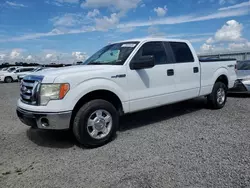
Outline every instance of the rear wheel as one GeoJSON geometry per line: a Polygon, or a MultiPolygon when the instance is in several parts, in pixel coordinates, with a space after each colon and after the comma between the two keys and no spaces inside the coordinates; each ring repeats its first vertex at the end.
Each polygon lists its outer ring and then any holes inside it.
{"type": "Polygon", "coordinates": [[[228,90],[226,85],[224,83],[220,82],[216,82],[213,88],[212,92],[208,97],[208,103],[209,107],[213,108],[214,109],[220,109],[224,107],[227,99],[227,90],[228,90]]]}
{"type": "Polygon", "coordinates": [[[101,146],[105,144],[111,140],[114,136],[117,130],[119,116],[117,111],[114,106],[110,103],[104,100],[96,99],[98,100],[93,100],[83,105],[77,113],[74,120],[73,127],[73,132],[77,140],[83,145],[87,147],[96,147],[101,146]]]}
{"type": "Polygon", "coordinates": [[[10,77],[6,77],[4,81],[7,83],[9,83],[13,82],[13,79],[10,77]]]}

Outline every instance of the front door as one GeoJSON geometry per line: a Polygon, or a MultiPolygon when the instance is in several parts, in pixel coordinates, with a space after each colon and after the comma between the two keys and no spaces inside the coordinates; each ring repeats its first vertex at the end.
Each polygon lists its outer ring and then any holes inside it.
{"type": "Polygon", "coordinates": [[[157,42],[148,42],[143,44],[134,57],[131,61],[135,61],[139,59],[143,56],[147,56],[150,55],[154,56],[155,60],[155,66],[152,68],[137,70],[131,70],[128,65],[128,87],[130,99],[130,110],[131,112],[158,106],[171,102],[172,98],[166,95],[171,94],[175,91],[174,76],[172,73],[174,69],[174,64],[169,62],[169,57],[167,56],[165,48],[162,42],[155,41],[157,42]]]}

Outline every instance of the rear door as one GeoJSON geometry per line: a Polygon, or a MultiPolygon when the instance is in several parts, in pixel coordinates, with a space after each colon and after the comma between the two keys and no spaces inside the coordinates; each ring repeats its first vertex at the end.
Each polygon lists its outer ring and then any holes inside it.
{"type": "Polygon", "coordinates": [[[199,60],[196,60],[191,51],[190,48],[187,43],[183,42],[169,42],[169,45],[172,50],[173,57],[175,64],[174,72],[174,76],[176,87],[176,96],[179,100],[183,100],[191,98],[196,97],[199,95],[200,85],[200,65],[199,60]]]}
{"type": "Polygon", "coordinates": [[[170,61],[169,57],[166,53],[166,51],[163,43],[158,41],[153,42],[148,42],[144,43],[133,58],[132,61],[135,61],[139,59],[143,56],[147,56],[150,55],[154,56],[155,60],[155,66],[151,68],[145,69],[135,70],[131,70],[128,65],[128,87],[130,98],[130,110],[131,112],[158,106],[165,104],[169,102],[169,100],[173,100],[173,98],[166,95],[171,94],[175,91],[174,77],[173,72],[174,68],[174,64],[170,61]]]}

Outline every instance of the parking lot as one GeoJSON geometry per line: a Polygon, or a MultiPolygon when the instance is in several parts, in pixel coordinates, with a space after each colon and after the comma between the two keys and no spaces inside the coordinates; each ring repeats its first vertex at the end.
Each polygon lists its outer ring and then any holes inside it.
{"type": "Polygon", "coordinates": [[[19,88],[18,83],[5,84],[0,82],[0,187],[23,187],[28,188],[41,187],[45,188],[66,187],[112,187],[116,188],[141,187],[237,187],[250,187],[250,96],[229,96],[226,106],[221,110],[210,110],[206,108],[205,99],[201,98],[138,113],[129,115],[121,119],[121,126],[115,140],[105,146],[94,149],[86,149],[79,146],[73,136],[68,131],[44,131],[32,129],[20,122],[16,116],[16,101],[19,95],[19,88]]]}

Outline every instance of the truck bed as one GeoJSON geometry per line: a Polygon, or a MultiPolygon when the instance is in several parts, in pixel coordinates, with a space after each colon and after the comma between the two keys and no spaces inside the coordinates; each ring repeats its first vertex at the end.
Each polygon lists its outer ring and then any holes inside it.
{"type": "Polygon", "coordinates": [[[230,58],[226,58],[220,59],[216,58],[214,59],[210,58],[212,59],[207,59],[199,58],[199,61],[202,62],[212,62],[225,61],[236,61],[236,59],[230,58]]]}
{"type": "Polygon", "coordinates": [[[213,84],[215,82],[218,77],[218,75],[224,75],[228,77],[228,88],[232,88],[234,85],[234,80],[236,80],[235,67],[236,63],[236,59],[230,59],[232,58],[224,59],[204,59],[200,58],[199,61],[200,61],[201,71],[201,86],[200,95],[206,95],[212,92],[213,84]]]}

